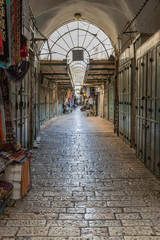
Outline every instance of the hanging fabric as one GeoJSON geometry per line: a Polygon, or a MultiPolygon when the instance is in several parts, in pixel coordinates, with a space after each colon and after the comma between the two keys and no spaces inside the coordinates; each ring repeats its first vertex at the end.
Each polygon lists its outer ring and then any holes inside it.
{"type": "Polygon", "coordinates": [[[14,26],[15,42],[15,65],[20,63],[21,57],[20,51],[21,47],[21,0],[14,0],[14,26]]]}
{"type": "MultiPolygon", "coordinates": [[[[3,97],[3,101],[5,112],[5,120],[6,136],[6,143],[10,144],[14,143],[15,138],[13,130],[14,129],[13,126],[11,112],[11,107],[10,96],[10,92],[9,88],[8,79],[6,78],[4,73],[3,72],[0,76],[2,80],[1,86],[2,86],[1,90],[2,90],[3,97]]],[[[8,149],[4,150],[7,151],[8,151],[8,149]]],[[[6,146],[8,145],[6,144],[5,144],[6,146]]]]}
{"type": "Polygon", "coordinates": [[[21,59],[21,36],[22,30],[21,32],[22,12],[21,14],[22,8],[22,1],[20,0],[10,0],[10,64],[12,65],[16,65],[20,63],[21,59]]]}
{"type": "Polygon", "coordinates": [[[0,0],[0,62],[7,62],[8,60],[9,55],[8,40],[7,23],[7,11],[6,0],[0,0]]]}
{"type": "Polygon", "coordinates": [[[5,70],[5,73],[8,78],[9,79],[16,83],[17,84],[21,84],[25,76],[28,71],[29,67],[29,62],[27,61],[23,61],[17,66],[10,66],[10,68],[5,70]]]}

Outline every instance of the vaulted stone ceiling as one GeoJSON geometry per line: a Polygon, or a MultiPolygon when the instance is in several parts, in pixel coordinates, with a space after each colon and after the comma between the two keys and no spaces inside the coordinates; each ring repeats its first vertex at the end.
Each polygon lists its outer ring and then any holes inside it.
{"type": "MultiPolygon", "coordinates": [[[[74,19],[74,13],[81,13],[83,19],[87,20],[95,24],[104,31],[110,38],[114,45],[118,45],[118,36],[122,31],[127,23],[131,21],[146,0],[37,0],[30,0],[30,5],[36,18],[37,24],[39,29],[45,36],[49,36],[56,28],[69,21],[74,19]]],[[[160,0],[148,0],[147,4],[131,26],[131,30],[137,31],[136,34],[141,32],[146,33],[153,33],[160,28],[160,0]]]]}

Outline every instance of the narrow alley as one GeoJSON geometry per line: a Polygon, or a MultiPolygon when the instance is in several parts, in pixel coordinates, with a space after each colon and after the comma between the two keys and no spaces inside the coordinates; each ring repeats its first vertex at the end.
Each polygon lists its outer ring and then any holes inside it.
{"type": "Polygon", "coordinates": [[[45,0],[0,0],[0,240],[160,240],[160,0],[61,0],[57,1],[45,0]]]}
{"type": "Polygon", "coordinates": [[[40,148],[34,151],[34,157],[32,160],[32,190],[23,198],[17,201],[11,200],[0,217],[0,234],[3,240],[73,240],[93,239],[102,240],[160,240],[160,187],[159,182],[135,155],[134,151],[113,133],[113,124],[101,118],[86,117],[78,108],[70,114],[63,116],[44,127],[41,132],[41,137],[40,148]]]}

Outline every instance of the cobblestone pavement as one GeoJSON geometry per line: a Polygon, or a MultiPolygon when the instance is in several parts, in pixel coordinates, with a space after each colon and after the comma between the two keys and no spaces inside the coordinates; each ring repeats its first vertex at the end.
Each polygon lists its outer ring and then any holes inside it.
{"type": "Polygon", "coordinates": [[[11,201],[0,218],[0,234],[3,240],[82,240],[86,239],[101,240],[160,240],[160,186],[159,182],[143,165],[136,157],[133,151],[113,133],[113,128],[112,124],[103,119],[91,117],[86,117],[77,109],[76,111],[59,119],[48,125],[41,132],[41,140],[40,149],[34,151],[34,158],[32,162],[32,179],[33,189],[21,200],[16,201],[11,201]]]}

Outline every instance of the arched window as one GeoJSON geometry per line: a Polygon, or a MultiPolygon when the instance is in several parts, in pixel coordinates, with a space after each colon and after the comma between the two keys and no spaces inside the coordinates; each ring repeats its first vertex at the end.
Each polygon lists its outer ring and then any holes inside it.
{"type": "Polygon", "coordinates": [[[88,65],[90,59],[98,60],[103,59],[109,59],[110,55],[114,55],[114,49],[109,38],[101,29],[87,21],[82,20],[80,21],[73,21],[66,24],[62,26],[52,33],[46,42],[42,46],[40,52],[40,60],[67,60],[67,64],[69,65],[72,76],[73,81],[75,86],[81,86],[83,81],[84,76],[86,71],[87,63],[88,65]]]}

